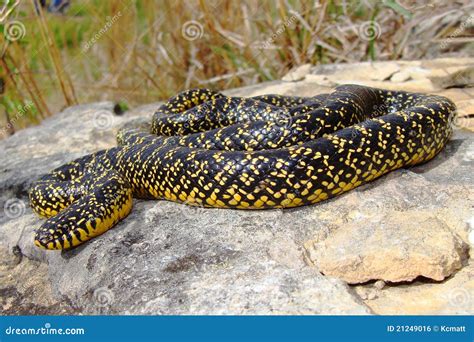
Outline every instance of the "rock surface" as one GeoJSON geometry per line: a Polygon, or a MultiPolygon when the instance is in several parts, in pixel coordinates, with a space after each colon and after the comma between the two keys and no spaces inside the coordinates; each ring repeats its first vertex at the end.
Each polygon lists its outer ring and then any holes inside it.
{"type": "Polygon", "coordinates": [[[355,287],[356,292],[373,311],[378,314],[393,315],[403,315],[408,313],[412,315],[429,315],[435,313],[439,315],[472,315],[474,306],[474,266],[471,261],[453,276],[442,282],[435,282],[424,279],[419,279],[410,283],[403,283],[387,284],[381,289],[377,288],[376,283],[364,285],[360,285],[355,287]]]}
{"type": "Polygon", "coordinates": [[[472,223],[474,139],[472,120],[465,116],[474,112],[473,89],[464,75],[470,75],[474,60],[445,60],[398,62],[349,65],[326,65],[298,70],[298,77],[287,77],[294,82],[274,82],[228,91],[229,95],[249,96],[267,93],[311,95],[329,91],[331,86],[349,82],[396,89],[433,92],[451,97],[458,106],[461,119],[456,122],[458,129],[445,150],[430,163],[406,170],[400,170],[332,200],[313,206],[289,210],[245,211],[194,208],[163,201],[135,201],[134,209],[129,217],[100,237],[76,249],[63,252],[45,252],[32,245],[32,232],[42,223],[28,207],[26,191],[31,182],[50,169],[84,154],[115,145],[115,133],[120,126],[135,119],[147,121],[157,104],[147,105],[130,111],[121,116],[114,116],[111,103],[104,102],[70,108],[34,127],[21,131],[0,143],[0,252],[0,291],[2,312],[7,314],[24,313],[215,314],[402,314],[473,313],[472,291],[474,284],[469,248],[474,244],[472,223]],[[444,89],[440,77],[448,77],[450,89],[444,89]]]}
{"type": "Polygon", "coordinates": [[[354,221],[349,222],[322,241],[310,242],[306,243],[309,259],[326,275],[334,276],[351,283],[362,283],[376,279],[393,282],[411,281],[420,276],[440,281],[452,274],[462,267],[463,261],[467,259],[468,246],[457,234],[451,231],[446,223],[427,213],[405,210],[403,214],[394,212],[378,217],[376,223],[360,212],[354,213],[354,221]]]}
{"type": "Polygon", "coordinates": [[[7,315],[50,315],[73,314],[77,312],[68,302],[63,301],[59,301],[53,296],[50,284],[47,278],[47,264],[36,261],[23,258],[19,252],[12,253],[2,246],[0,249],[0,256],[1,260],[0,267],[0,313],[7,315]]]}

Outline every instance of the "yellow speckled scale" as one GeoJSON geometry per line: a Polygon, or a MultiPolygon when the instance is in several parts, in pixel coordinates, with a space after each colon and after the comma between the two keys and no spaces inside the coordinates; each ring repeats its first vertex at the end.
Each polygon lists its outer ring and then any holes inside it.
{"type": "Polygon", "coordinates": [[[452,132],[451,123],[455,115],[455,106],[449,99],[439,96],[378,89],[354,85],[336,87],[335,92],[309,97],[267,95],[248,98],[228,97],[209,89],[193,89],[185,91],[170,99],[157,110],[153,117],[150,133],[135,129],[122,129],[117,137],[120,146],[83,157],[64,165],[39,179],[30,190],[30,199],[33,210],[48,220],[36,231],[35,245],[47,249],[64,249],[76,246],[104,232],[128,215],[132,208],[132,197],[163,199],[208,207],[247,209],[288,208],[311,204],[336,196],[398,168],[418,164],[431,159],[444,147],[452,132]]]}

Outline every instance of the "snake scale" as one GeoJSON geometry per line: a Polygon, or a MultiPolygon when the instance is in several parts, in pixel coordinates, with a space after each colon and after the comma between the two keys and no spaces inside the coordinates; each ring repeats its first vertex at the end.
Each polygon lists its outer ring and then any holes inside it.
{"type": "Polygon", "coordinates": [[[150,133],[137,129],[121,129],[117,137],[119,146],[85,156],[68,163],[43,176],[32,185],[29,193],[31,205],[36,213],[47,219],[35,233],[35,245],[47,249],[67,249],[78,245],[106,231],[128,215],[132,208],[132,198],[162,199],[207,207],[246,209],[289,208],[312,204],[335,196],[359,186],[398,168],[412,166],[429,160],[442,150],[452,134],[452,123],[456,110],[455,105],[445,97],[400,91],[392,91],[355,85],[343,85],[334,89],[331,93],[308,97],[269,95],[246,98],[230,97],[208,89],[194,89],[185,91],[169,99],[154,113],[150,133]]]}

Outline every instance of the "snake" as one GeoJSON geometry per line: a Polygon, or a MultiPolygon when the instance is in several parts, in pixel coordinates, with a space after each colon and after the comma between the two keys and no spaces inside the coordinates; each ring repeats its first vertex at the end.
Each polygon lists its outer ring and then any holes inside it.
{"type": "Polygon", "coordinates": [[[109,230],[131,212],[134,198],[167,200],[202,207],[250,210],[280,208],[293,208],[312,204],[332,198],[397,169],[409,167],[429,161],[443,149],[452,135],[456,108],[452,101],[442,96],[411,92],[380,89],[360,85],[347,84],[336,87],[327,93],[308,97],[270,94],[250,97],[227,96],[220,92],[209,89],[187,89],[167,100],[154,113],[148,128],[128,127],[120,129],[117,134],[117,146],[86,155],[63,165],[42,176],[32,184],[28,194],[33,212],[46,219],[35,232],[34,243],[40,248],[58,250],[73,248],[109,230]]]}

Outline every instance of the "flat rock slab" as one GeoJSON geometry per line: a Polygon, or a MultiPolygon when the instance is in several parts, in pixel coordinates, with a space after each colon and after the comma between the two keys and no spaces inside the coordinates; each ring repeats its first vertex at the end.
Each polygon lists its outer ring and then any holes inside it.
{"type": "MultiPolygon", "coordinates": [[[[288,210],[246,211],[194,208],[164,201],[136,201],[129,217],[101,236],[73,250],[61,252],[39,250],[33,244],[33,231],[43,222],[29,209],[26,190],[33,181],[49,170],[82,155],[115,145],[115,133],[120,126],[133,120],[149,120],[157,104],[143,106],[114,117],[111,103],[103,102],[70,108],[34,127],[21,131],[0,143],[0,249],[10,256],[0,258],[0,278],[5,280],[0,287],[4,312],[11,314],[25,313],[210,314],[351,314],[396,313],[395,308],[403,299],[428,302],[421,312],[432,314],[448,312],[474,313],[470,302],[457,312],[450,309],[453,300],[436,298],[443,292],[459,298],[458,288],[469,287],[471,279],[469,249],[472,245],[472,225],[474,134],[464,128],[471,128],[472,120],[464,119],[456,123],[458,128],[446,148],[432,162],[406,170],[399,170],[339,197],[313,206],[288,210]],[[388,285],[375,291],[373,285],[376,279],[386,280],[388,285]],[[346,283],[369,282],[362,285],[350,286],[346,283]]],[[[346,79],[368,85],[433,92],[451,97],[466,114],[472,110],[472,88],[442,89],[438,80],[441,74],[431,69],[446,69],[451,84],[460,85],[459,69],[465,76],[473,63],[473,59],[460,61],[401,62],[364,66],[365,70],[379,70],[380,74],[357,72],[361,65],[337,65],[299,68],[297,77],[288,77],[289,82],[276,81],[227,91],[228,95],[249,96],[267,93],[308,96],[330,91],[330,87],[346,79]]],[[[413,313],[413,306],[405,306],[398,313],[413,313]]]]}
{"type": "Polygon", "coordinates": [[[462,267],[463,261],[467,260],[467,254],[468,246],[459,236],[451,231],[445,222],[429,215],[424,215],[417,211],[404,211],[403,214],[395,212],[382,216],[380,222],[367,222],[363,220],[358,220],[349,224],[338,230],[322,241],[310,242],[306,244],[310,260],[325,274],[337,277],[351,284],[362,283],[376,279],[393,282],[411,281],[420,276],[440,281],[449,276],[462,267]]]}
{"type": "Polygon", "coordinates": [[[163,201],[159,202],[139,202],[129,218],[102,236],[74,250],[60,253],[48,253],[47,257],[53,288],[58,294],[81,306],[84,313],[173,314],[366,314],[371,312],[341,281],[325,277],[305,265],[297,244],[294,240],[297,233],[305,234],[303,226],[290,233],[285,231],[292,216],[278,211],[246,214],[241,211],[193,208],[163,201]]]}

